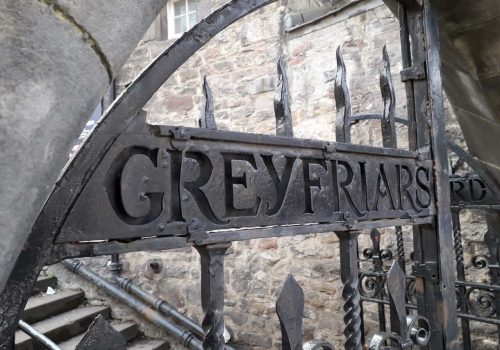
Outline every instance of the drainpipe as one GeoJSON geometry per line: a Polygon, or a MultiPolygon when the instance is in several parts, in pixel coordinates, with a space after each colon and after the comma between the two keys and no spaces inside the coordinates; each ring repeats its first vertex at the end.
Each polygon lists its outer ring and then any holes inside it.
{"type": "Polygon", "coordinates": [[[178,340],[183,345],[191,349],[200,350],[204,350],[201,341],[196,338],[193,333],[178,326],[166,319],[158,312],[149,307],[123,290],[84,266],[81,262],[75,259],[70,259],[62,262],[64,266],[74,273],[79,275],[90,282],[103,289],[110,295],[129,306],[131,308],[178,340]]]}
{"type": "Polygon", "coordinates": [[[201,326],[193,320],[178,311],[164,300],[163,299],[150,294],[139,287],[133,284],[132,280],[114,275],[113,277],[122,289],[138,297],[158,311],[167,316],[172,318],[203,339],[204,337],[204,332],[201,326]]]}

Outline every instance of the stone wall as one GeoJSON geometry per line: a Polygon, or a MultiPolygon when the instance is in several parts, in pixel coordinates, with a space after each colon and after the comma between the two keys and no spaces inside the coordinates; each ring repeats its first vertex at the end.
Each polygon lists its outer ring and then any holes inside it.
{"type": "MultiPolygon", "coordinates": [[[[149,123],[157,124],[196,126],[203,100],[201,86],[206,75],[214,94],[216,119],[220,129],[270,134],[275,132],[273,105],[274,89],[277,82],[276,61],[282,55],[287,63],[290,82],[295,136],[334,140],[335,106],[333,89],[336,69],[335,49],[340,45],[346,61],[354,113],[381,112],[383,106],[379,88],[379,71],[382,66],[382,49],[385,44],[391,57],[393,78],[396,88],[398,117],[406,114],[404,86],[398,78],[401,67],[398,22],[380,0],[369,0],[326,17],[320,21],[287,32],[283,32],[283,17],[289,9],[285,2],[271,5],[251,15],[217,36],[193,57],[159,90],[146,107],[149,123]]],[[[235,243],[227,253],[225,274],[226,286],[225,320],[228,328],[239,349],[263,349],[278,348],[280,333],[274,304],[278,290],[288,274],[292,273],[304,290],[306,303],[304,324],[306,340],[317,338],[330,341],[338,348],[342,348],[343,321],[338,240],[334,233],[275,239],[266,239],[235,243]]],[[[131,277],[146,289],[162,297],[187,314],[201,321],[199,256],[193,248],[166,252],[145,252],[122,255],[125,262],[124,276],[131,277]],[[163,269],[157,274],[148,266],[152,258],[161,261],[163,269]]],[[[129,59],[117,82],[119,92],[158,54],[168,45],[168,41],[149,40],[141,43],[129,59]]],[[[353,127],[354,142],[381,146],[380,124],[376,122],[365,122],[353,127]]],[[[463,231],[471,230],[471,241],[479,241],[484,231],[480,215],[470,213],[463,231]]],[[[447,113],[449,135],[462,143],[460,130],[451,113],[447,113]]],[[[105,271],[105,258],[88,260],[89,265],[100,271],[105,271]]],[[[406,128],[398,127],[399,147],[406,147],[406,128]]],[[[103,293],[84,286],[97,301],[107,299],[103,293]]],[[[121,307],[115,307],[116,317],[136,317],[121,307]]],[[[385,235],[383,242],[389,249],[395,246],[393,235],[385,235]]],[[[66,281],[73,287],[77,284],[75,278],[64,273],[66,281]]],[[[147,334],[159,336],[160,332],[152,327],[145,327],[147,334]]],[[[408,253],[411,249],[410,229],[406,229],[408,253]]],[[[367,245],[367,238],[365,234],[360,240],[367,245]]],[[[63,273],[57,266],[57,274],[63,273]]]]}

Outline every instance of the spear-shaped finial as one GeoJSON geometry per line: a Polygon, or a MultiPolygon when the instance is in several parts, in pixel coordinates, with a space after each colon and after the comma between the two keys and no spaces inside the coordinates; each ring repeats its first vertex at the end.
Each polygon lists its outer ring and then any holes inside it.
{"type": "Polygon", "coordinates": [[[348,90],[346,68],[344,60],[342,56],[340,46],[336,50],[337,66],[337,72],[334,91],[337,111],[336,118],[336,142],[351,143],[350,130],[351,106],[350,99],[349,88],[348,90]]]}
{"type": "Polygon", "coordinates": [[[398,261],[394,260],[387,276],[387,288],[389,293],[390,305],[391,327],[392,332],[398,335],[403,343],[406,343],[409,339],[408,334],[405,305],[406,307],[406,276],[401,267],[398,261]]]}
{"type": "Polygon", "coordinates": [[[282,57],[280,57],[277,64],[278,73],[279,77],[279,81],[276,90],[276,94],[274,102],[274,106],[276,121],[276,132],[278,136],[282,136],[293,137],[293,130],[291,110],[290,103],[290,95],[289,90],[288,79],[286,71],[282,57]]]}
{"type": "Polygon", "coordinates": [[[391,73],[390,61],[386,45],[383,46],[383,59],[384,65],[380,72],[380,87],[382,96],[384,103],[384,110],[383,117],[381,122],[383,142],[383,146],[389,148],[397,149],[397,141],[395,125],[395,114],[396,98],[391,73]]]}
{"type": "Polygon", "coordinates": [[[200,117],[199,122],[199,127],[213,130],[217,130],[217,125],[215,119],[214,112],[214,108],[213,97],[212,92],[208,83],[207,77],[205,75],[203,86],[203,91],[205,98],[205,107],[200,117]]]}
{"type": "Polygon", "coordinates": [[[304,306],[304,294],[302,288],[298,284],[292,275],[289,274],[281,289],[276,304],[276,308],[279,319],[282,333],[282,350],[302,350],[302,322],[304,306]]]}

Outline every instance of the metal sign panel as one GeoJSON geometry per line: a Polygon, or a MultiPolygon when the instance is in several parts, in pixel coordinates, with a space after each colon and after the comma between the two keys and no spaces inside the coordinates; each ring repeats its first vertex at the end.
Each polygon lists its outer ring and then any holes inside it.
{"type": "Polygon", "coordinates": [[[434,215],[431,173],[432,161],[419,160],[415,152],[274,136],[212,130],[171,127],[154,127],[154,133],[129,131],[121,136],[103,159],[73,208],[59,236],[59,242],[67,242],[159,236],[187,235],[187,225],[195,219],[205,231],[285,225],[304,225],[341,223],[348,231],[354,223],[378,221],[387,219],[407,221],[434,215]]]}
{"type": "Polygon", "coordinates": [[[468,174],[465,176],[450,176],[450,181],[451,203],[452,208],[485,208],[500,207],[500,202],[487,186],[485,181],[476,174],[468,174]]]}

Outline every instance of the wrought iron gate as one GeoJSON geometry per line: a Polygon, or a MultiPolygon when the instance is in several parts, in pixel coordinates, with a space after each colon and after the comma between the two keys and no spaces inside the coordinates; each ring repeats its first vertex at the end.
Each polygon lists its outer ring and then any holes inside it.
{"type": "MultiPolygon", "coordinates": [[[[65,170],[39,218],[0,298],[1,349],[12,347],[12,336],[32,286],[43,265],[74,257],[105,255],[144,250],[164,250],[187,246],[194,246],[201,256],[204,349],[223,349],[224,254],[233,241],[335,231],[340,240],[342,292],[344,298],[346,349],[363,349],[363,339],[357,238],[362,230],[408,225],[413,226],[414,246],[414,273],[410,285],[415,285],[417,314],[408,316],[405,307],[406,280],[404,266],[394,263],[387,277],[391,332],[384,329],[366,342],[371,349],[426,347],[433,349],[455,349],[459,348],[456,319],[453,261],[453,244],[440,66],[435,0],[398,0],[404,70],[400,74],[406,86],[409,151],[397,148],[395,102],[387,51],[383,52],[385,65],[380,79],[385,111],[379,115],[352,115],[346,77],[347,71],[339,48],[337,52],[336,105],[336,142],[294,139],[286,73],[283,61],[278,63],[279,84],[275,104],[277,136],[249,134],[217,130],[211,91],[206,82],[204,88],[206,102],[199,129],[147,125],[141,109],[162,84],[193,54],[217,33],[244,16],[272,2],[268,0],[232,0],[201,22],[158,57],[116,101],[65,170]],[[383,149],[351,144],[350,125],[367,118],[381,120],[383,149]]],[[[304,300],[298,285],[289,277],[279,297],[277,308],[283,331],[282,349],[302,349],[301,318],[304,300]]],[[[304,348],[328,348],[328,344],[313,342],[304,348]]],[[[384,278],[378,260],[374,279],[384,278]]],[[[372,240],[378,242],[378,231],[373,231],[372,240]]],[[[376,246],[371,255],[378,254],[376,246]]]]}

